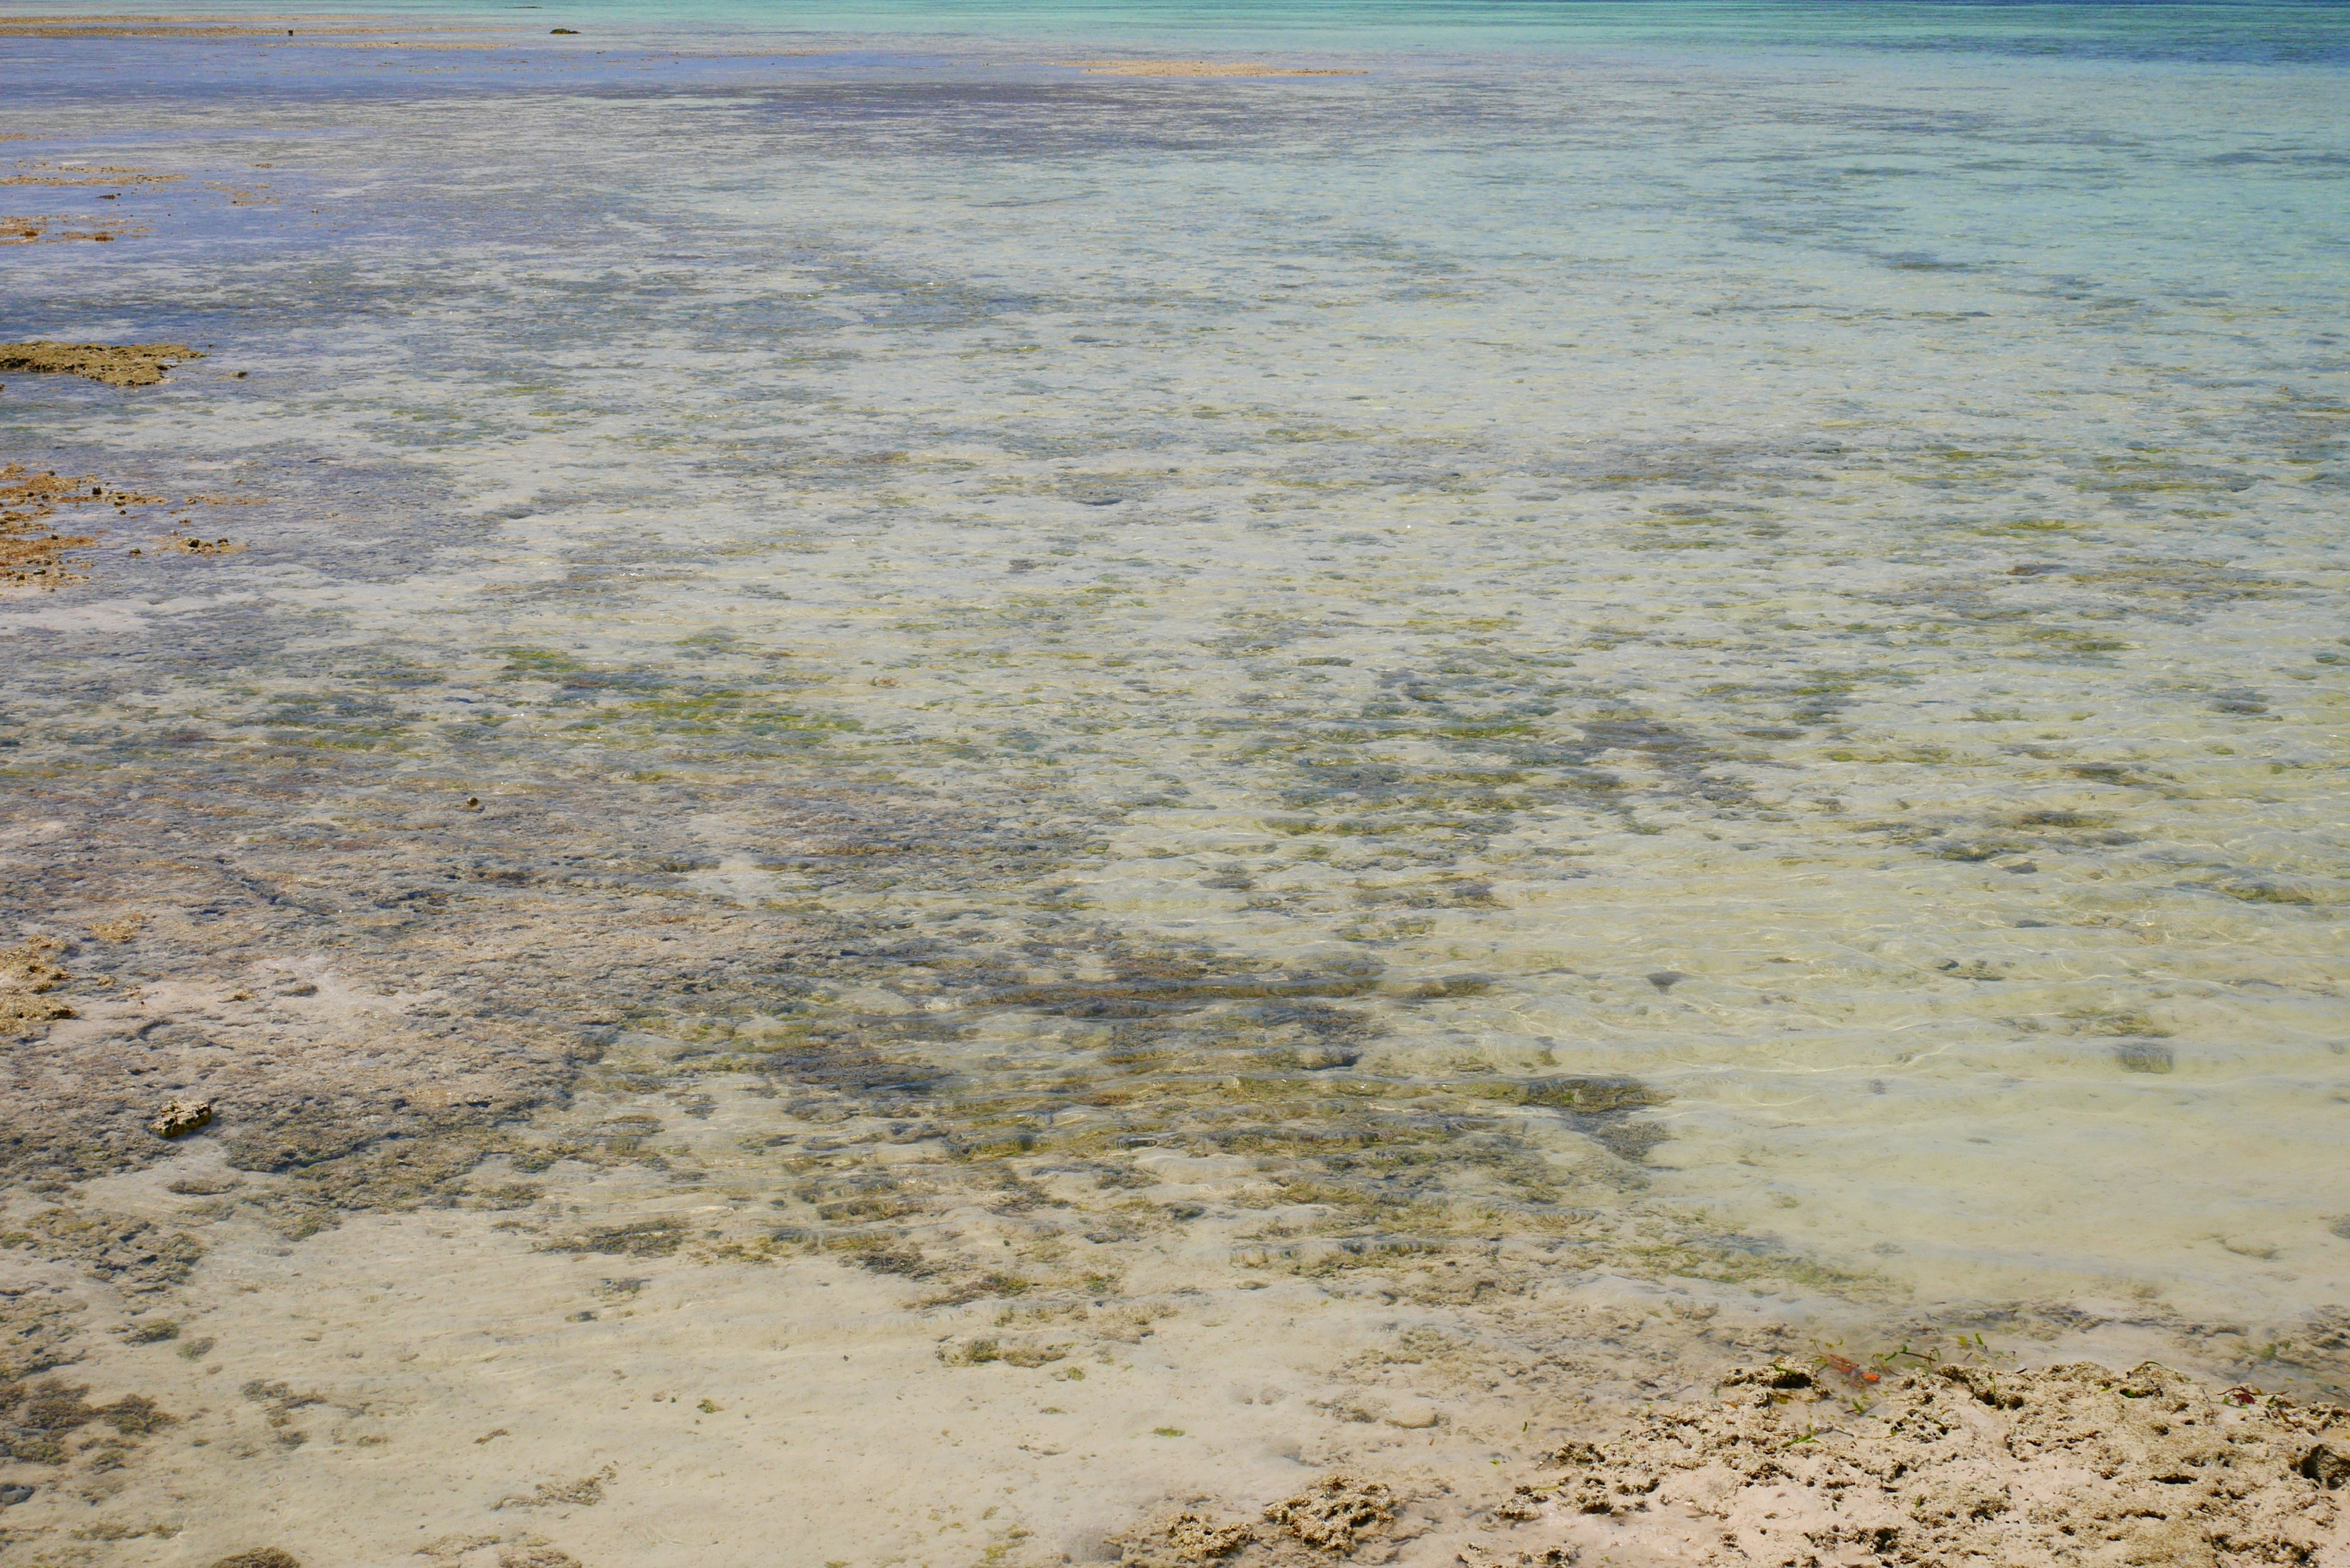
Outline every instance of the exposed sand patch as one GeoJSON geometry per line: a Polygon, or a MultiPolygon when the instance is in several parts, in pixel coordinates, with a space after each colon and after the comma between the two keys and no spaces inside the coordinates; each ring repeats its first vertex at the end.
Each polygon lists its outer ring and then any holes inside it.
{"type": "Polygon", "coordinates": [[[0,373],[17,371],[78,375],[120,389],[161,383],[167,370],[180,363],[205,357],[202,352],[180,344],[114,345],[30,341],[0,345],[0,373]]]}
{"type": "MultiPolygon", "coordinates": [[[[508,1553],[557,1550],[591,1563],[663,1568],[770,1562],[1045,1564],[1104,1558],[1103,1539],[1157,1495],[1227,1487],[1275,1501],[1315,1494],[1331,1439],[1364,1430],[1314,1406],[1315,1379],[1283,1360],[1302,1345],[1324,1355],[1378,1322],[1377,1307],[1327,1308],[1295,1288],[1244,1315],[1191,1311],[1154,1337],[1038,1366],[942,1364],[935,1314],[906,1307],[889,1278],[814,1259],[784,1267],[526,1250],[482,1214],[369,1218],[294,1247],[232,1220],[183,1291],[132,1298],[11,1250],[0,1253],[5,1286],[81,1303],[78,1372],[94,1408],[139,1392],[178,1418],[169,1438],[118,1468],[13,1466],[6,1477],[38,1489],[9,1513],[10,1527],[55,1548],[93,1524],[120,1534],[91,1562],[156,1562],[149,1532],[174,1536],[172,1562],[206,1565],[226,1552],[269,1545],[307,1563],[435,1563],[490,1568],[508,1553]],[[1301,1314],[1304,1332],[1265,1333],[1301,1314]]],[[[201,1177],[167,1189],[161,1170],[97,1184],[117,1227],[205,1208],[201,1177]]],[[[207,1133],[187,1142],[172,1169],[207,1173],[207,1133]]]]}
{"type": "Polygon", "coordinates": [[[1356,76],[1369,74],[1362,69],[1289,67],[1247,63],[1197,61],[1098,60],[1072,62],[1074,67],[1091,74],[1144,78],[1238,78],[1356,76]]]}

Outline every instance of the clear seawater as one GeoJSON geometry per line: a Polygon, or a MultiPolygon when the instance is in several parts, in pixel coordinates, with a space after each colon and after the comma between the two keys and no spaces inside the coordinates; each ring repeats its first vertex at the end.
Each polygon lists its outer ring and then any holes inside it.
{"type": "MultiPolygon", "coordinates": [[[[114,518],[86,584],[0,600],[10,922],[27,931],[149,909],[131,976],[232,979],[278,964],[436,996],[485,1083],[516,1061],[484,1172],[540,1184],[539,1228],[559,1231],[566,1186],[630,1166],[580,1129],[633,1108],[702,1142],[610,1201],[617,1215],[732,1192],[730,1244],[960,1266],[954,1203],[1084,1176],[1111,1204],[1182,1166],[1199,1200],[1149,1218],[1210,1234],[1232,1267],[1319,1277],[1476,1241],[1542,1269],[1690,1281],[1887,1313],[2136,1314],[2187,1334],[2282,1335],[2350,1297],[2350,823],[2344,784],[2350,688],[2350,10],[2336,5],[742,5],[377,8],[439,38],[0,38],[0,130],[11,169],[163,171],[102,209],[146,234],[0,251],[0,337],[211,346],[153,389],[6,376],[0,455],[165,495],[250,498],[185,514],[245,548],[216,558],[161,551],[162,512],[114,518]],[[1205,79],[1088,73],[1103,58],[1246,61],[1360,74],[1205,79]]],[[[7,212],[98,214],[98,186],[0,189],[7,212]]],[[[251,1145],[230,1163],[327,1174],[351,1153],[251,1145]]],[[[314,1210],[418,1197],[322,1174],[314,1210]]]]}

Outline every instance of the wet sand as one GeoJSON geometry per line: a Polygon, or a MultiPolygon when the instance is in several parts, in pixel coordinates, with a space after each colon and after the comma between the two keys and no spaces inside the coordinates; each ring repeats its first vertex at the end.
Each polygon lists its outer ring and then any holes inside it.
{"type": "Polygon", "coordinates": [[[929,1306],[890,1276],[819,1258],[754,1261],[704,1241],[733,1217],[723,1202],[676,1209],[676,1232],[586,1231],[525,1246],[494,1212],[439,1211],[366,1218],[295,1242],[221,1212],[274,1179],[194,1148],[164,1169],[89,1184],[81,1199],[109,1216],[95,1233],[12,1206],[5,1263],[18,1368],[0,1404],[52,1412],[12,1440],[21,1460],[61,1441],[78,1460],[16,1472],[38,1489],[6,1516],[16,1541],[64,1542],[100,1518],[113,1541],[197,1563],[265,1544],[305,1563],[685,1563],[806,1552],[813,1561],[1469,1563],[2194,1563],[2350,1561],[2341,1511],[2350,1413],[2251,1392],[2226,1394],[2147,1365],[2125,1374],[2076,1364],[2031,1371],[1954,1340],[1866,1364],[1879,1381],[1849,1379],[1762,1314],[1631,1282],[1541,1290],[1482,1309],[1410,1299],[1409,1282],[1367,1272],[1342,1291],[1299,1280],[1234,1281],[1201,1249],[1159,1249],[1107,1308],[1063,1300],[1027,1318],[997,1301],[929,1306]],[[25,1252],[79,1237],[107,1280],[25,1252]],[[39,1340],[63,1318],[80,1330],[73,1360],[39,1340]],[[205,1256],[189,1262],[182,1225],[201,1228],[205,1256]],[[259,1494],[267,1512],[218,1506],[259,1494]]]}
{"type": "MultiPolygon", "coordinates": [[[[1565,1269],[1555,1236],[1430,1237],[1427,1220],[1378,1240],[1251,1159],[1149,1147],[1121,1160],[960,1148],[864,1070],[625,1035],[590,1063],[548,1056],[535,1090],[518,1075],[512,1033],[445,1027],[463,998],[325,962],[200,965],[218,981],[137,978],[164,950],[206,945],[255,917],[164,885],[152,907],[91,914],[73,939],[21,947],[6,967],[20,1115],[0,1244],[12,1375],[0,1406],[47,1412],[19,1430],[11,1529],[22,1542],[86,1541],[93,1509],[128,1562],[160,1541],[185,1563],[265,1545],[305,1562],[678,1564],[806,1551],[817,1561],[1725,1564],[1775,1562],[2342,1563],[2343,1412],[2141,1367],[2125,1376],[2068,1364],[2193,1349],[2158,1314],[2103,1323],[2003,1314],[1988,1334],[1851,1302],[1853,1282],[1807,1295],[1765,1259],[1766,1293],[1694,1278],[1687,1237],[1659,1270],[1658,1219],[1589,1231],[1565,1269]],[[216,1103],[219,1120],[169,1140],[145,1126],[168,1096],[216,1103]],[[265,1495],[266,1513],[213,1500],[265,1495]]],[[[2350,1367],[2350,1322],[2317,1329],[2262,1378],[2350,1367]]],[[[598,939],[608,958],[631,943],[626,920],[598,939]]],[[[492,950],[482,981],[516,981],[492,950]]],[[[439,832],[475,815],[452,798],[439,832]]]]}

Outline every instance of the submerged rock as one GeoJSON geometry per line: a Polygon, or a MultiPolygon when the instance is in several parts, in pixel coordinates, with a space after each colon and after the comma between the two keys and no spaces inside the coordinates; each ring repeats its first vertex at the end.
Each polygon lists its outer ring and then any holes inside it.
{"type": "Polygon", "coordinates": [[[167,1102],[148,1124],[151,1130],[163,1138],[177,1138],[198,1130],[210,1124],[213,1115],[213,1102],[203,1099],[191,1100],[175,1097],[167,1102]]]}

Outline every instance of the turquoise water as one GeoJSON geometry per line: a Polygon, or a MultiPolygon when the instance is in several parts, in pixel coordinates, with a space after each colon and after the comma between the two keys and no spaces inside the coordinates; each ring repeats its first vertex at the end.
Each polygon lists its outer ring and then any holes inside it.
{"type": "MultiPolygon", "coordinates": [[[[861,36],[977,35],[1047,40],[1187,37],[1238,45],[1253,40],[1491,47],[1496,42],[1578,47],[1631,45],[1684,48],[1728,46],[1744,52],[1817,48],[1843,54],[1918,51],[2049,59],[2058,57],[2339,66],[2350,31],[2338,5],[2125,0],[2108,4],[1948,3],[1890,4],[1876,0],[1539,0],[1513,4],[1433,4],[1427,0],[1326,4],[940,4],[791,5],[719,0],[698,4],[577,3],[477,7],[407,0],[348,15],[454,22],[513,21],[524,10],[558,26],[585,20],[635,29],[672,27],[735,36],[804,31],[861,36]]],[[[203,17],[282,17],[303,13],[245,0],[203,7],[203,17]]],[[[88,8],[50,2],[14,8],[19,17],[91,16],[88,8]]]]}
{"type": "MultiPolygon", "coordinates": [[[[221,1096],[231,1165],[283,1177],[265,1217],[291,1225],[506,1191],[530,1236],[714,1203],[708,1235],[741,1251],[864,1259],[889,1277],[982,1279],[970,1204],[1050,1190],[1035,1290],[1084,1294],[1172,1236],[1217,1270],[1332,1281],[1475,1245],[1531,1280],[1616,1274],[1850,1318],[2126,1318],[2251,1361],[2350,1297],[2345,794],[2350,162],[2341,5],[542,6],[515,32],[0,39],[5,212],[109,221],[120,239],[0,250],[0,337],[210,346],[152,389],[8,375],[0,454],[167,498],[103,523],[86,583],[4,599],[9,921],[30,932],[148,912],[111,966],[150,992],[317,974],[418,1002],[395,1023],[316,1025],[357,1064],[294,1113],[270,1076],[197,1051],[170,1070],[221,1096]],[[1360,73],[1246,78],[1110,75],[1080,62],[1211,59],[1360,73]],[[161,549],[180,525],[240,546],[215,557],[161,549]],[[447,1157],[386,1174],[384,1138],[447,1157]]],[[[515,14],[380,7],[405,26],[510,23],[515,14]]],[[[135,1100],[53,1112],[96,1139],[135,1100]]]]}

